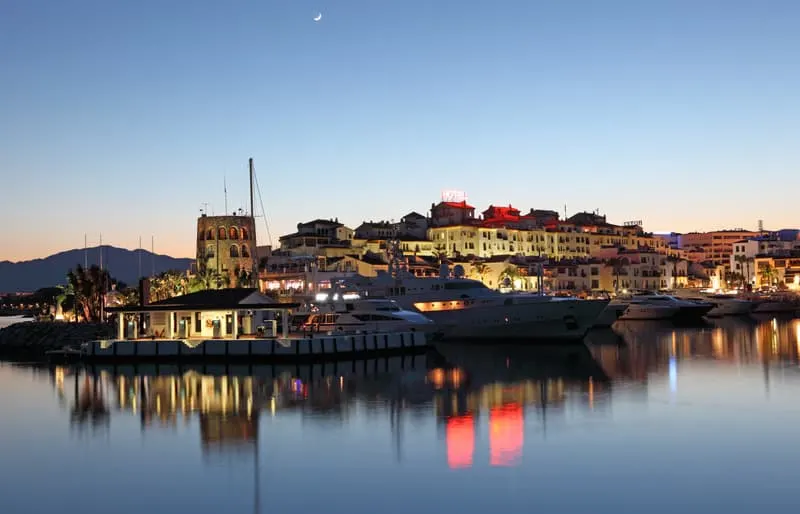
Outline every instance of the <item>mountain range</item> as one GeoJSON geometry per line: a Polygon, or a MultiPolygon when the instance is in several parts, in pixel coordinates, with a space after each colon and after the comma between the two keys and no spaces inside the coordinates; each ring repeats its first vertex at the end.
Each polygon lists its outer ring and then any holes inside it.
{"type": "Polygon", "coordinates": [[[137,284],[141,274],[145,276],[169,270],[188,270],[194,260],[187,258],[175,258],[170,256],[155,254],[143,249],[130,250],[107,245],[85,249],[76,249],[64,251],[44,258],[18,262],[0,261],[0,293],[31,292],[44,287],[49,287],[66,283],[66,273],[78,265],[87,265],[99,264],[102,250],[103,268],[108,270],[112,277],[129,285],[137,284]]]}

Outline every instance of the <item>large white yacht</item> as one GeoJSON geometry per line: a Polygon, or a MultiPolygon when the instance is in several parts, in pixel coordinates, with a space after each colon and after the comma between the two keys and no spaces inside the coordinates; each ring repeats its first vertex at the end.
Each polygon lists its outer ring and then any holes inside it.
{"type": "Polygon", "coordinates": [[[480,281],[463,278],[463,269],[456,265],[452,274],[447,266],[443,265],[438,278],[421,278],[396,269],[373,278],[363,277],[352,279],[348,283],[371,297],[386,297],[396,301],[404,308],[417,310],[436,323],[442,339],[467,342],[476,340],[493,341],[512,340],[521,341],[580,341],[593,325],[609,300],[583,300],[575,298],[564,298],[525,293],[503,293],[488,288],[480,281]]]}
{"type": "Polygon", "coordinates": [[[314,302],[293,313],[291,324],[296,331],[328,334],[415,331],[433,333],[437,330],[433,321],[418,312],[404,309],[391,299],[373,299],[361,298],[358,294],[331,292],[318,294],[314,302]]]}
{"type": "Polygon", "coordinates": [[[651,301],[647,298],[635,296],[633,297],[619,297],[613,300],[610,304],[616,307],[625,307],[624,313],[617,319],[622,320],[662,320],[674,318],[680,310],[680,306],[670,303],[661,301],[651,301]]]}
{"type": "Polygon", "coordinates": [[[632,305],[639,304],[643,304],[649,306],[663,305],[669,307],[674,307],[676,310],[670,318],[676,321],[699,321],[716,306],[713,304],[705,301],[685,300],[670,295],[660,294],[645,293],[632,295],[630,299],[632,305]]]}

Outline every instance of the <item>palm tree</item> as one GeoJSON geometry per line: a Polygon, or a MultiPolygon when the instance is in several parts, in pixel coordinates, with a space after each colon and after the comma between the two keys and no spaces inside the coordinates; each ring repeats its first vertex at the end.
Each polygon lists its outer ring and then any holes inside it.
{"type": "Polygon", "coordinates": [[[507,279],[510,283],[512,288],[514,287],[514,283],[516,279],[520,278],[522,275],[519,270],[517,266],[509,264],[503,270],[500,274],[501,281],[505,281],[507,279]]]}
{"type": "Polygon", "coordinates": [[[617,294],[619,290],[620,281],[619,277],[623,270],[626,262],[626,259],[618,257],[615,257],[608,260],[607,264],[612,267],[614,275],[614,290],[617,294]]]}
{"type": "Polygon", "coordinates": [[[100,269],[98,265],[93,265],[86,269],[79,264],[74,270],[70,269],[67,274],[69,286],[74,292],[75,298],[75,303],[76,319],[79,312],[82,314],[84,321],[96,322],[100,321],[101,303],[111,281],[108,271],[100,269]]]}
{"type": "Polygon", "coordinates": [[[749,266],[751,259],[744,255],[736,255],[734,258],[735,261],[740,264],[740,268],[741,270],[740,274],[743,280],[743,285],[750,283],[749,277],[750,275],[749,270],[749,266]]]}
{"type": "Polygon", "coordinates": [[[670,255],[666,257],[666,262],[671,265],[669,266],[667,288],[670,289],[674,289],[677,275],[677,263],[681,260],[678,256],[670,255]]]}
{"type": "Polygon", "coordinates": [[[490,272],[489,266],[482,262],[478,261],[472,261],[472,272],[476,274],[481,282],[484,282],[485,276],[490,272]]]}
{"type": "Polygon", "coordinates": [[[765,282],[771,287],[778,277],[777,270],[769,264],[767,264],[763,267],[762,267],[760,272],[762,283],[765,282]]]}

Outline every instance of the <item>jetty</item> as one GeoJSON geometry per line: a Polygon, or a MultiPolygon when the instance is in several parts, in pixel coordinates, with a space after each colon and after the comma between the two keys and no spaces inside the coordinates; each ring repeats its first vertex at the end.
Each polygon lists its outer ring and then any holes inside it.
{"type": "Polygon", "coordinates": [[[318,333],[291,333],[290,328],[291,311],[301,304],[276,302],[252,287],[201,291],[144,305],[107,308],[107,312],[117,314],[117,337],[113,339],[100,339],[83,343],[77,351],[81,359],[96,361],[160,361],[179,360],[183,361],[269,359],[281,360],[346,358],[407,352],[419,350],[427,345],[427,336],[424,332],[318,333]]]}

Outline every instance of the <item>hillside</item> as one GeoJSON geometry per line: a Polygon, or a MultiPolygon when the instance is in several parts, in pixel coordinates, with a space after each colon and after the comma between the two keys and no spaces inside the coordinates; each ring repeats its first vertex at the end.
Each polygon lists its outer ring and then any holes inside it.
{"type": "MultiPolygon", "coordinates": [[[[100,257],[100,246],[87,249],[75,249],[58,253],[45,258],[13,263],[8,261],[0,261],[0,293],[34,291],[41,288],[65,283],[68,270],[79,264],[83,265],[88,254],[88,265],[98,264],[100,257]]],[[[139,257],[141,253],[141,267],[143,275],[150,275],[153,269],[158,273],[168,270],[188,270],[193,260],[186,258],[175,258],[165,255],[158,255],[142,249],[132,250],[102,245],[103,267],[109,270],[112,277],[131,285],[138,283],[139,275],[139,257]]]]}

